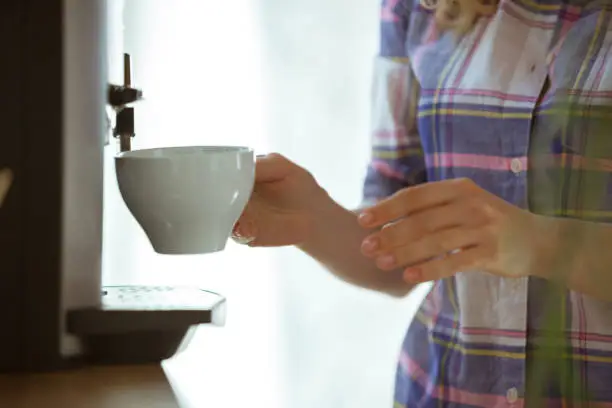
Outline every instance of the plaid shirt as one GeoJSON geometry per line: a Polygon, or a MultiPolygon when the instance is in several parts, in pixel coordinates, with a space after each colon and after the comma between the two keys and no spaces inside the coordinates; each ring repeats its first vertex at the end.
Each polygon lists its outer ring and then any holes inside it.
{"type": "MultiPolygon", "coordinates": [[[[432,25],[432,14],[409,0],[384,0],[382,9],[381,48],[376,65],[373,93],[373,151],[364,189],[366,201],[378,200],[415,183],[459,177],[469,177],[483,188],[520,207],[552,216],[578,217],[603,222],[612,221],[612,139],[591,130],[604,104],[612,102],[612,13],[590,0],[502,0],[496,16],[480,19],[473,30],[458,42],[449,34],[439,34],[432,25]],[[568,121],[559,116],[559,107],[569,100],[582,107],[568,121]],[[592,188],[601,195],[592,198],[592,188]]],[[[528,368],[545,323],[543,318],[544,298],[552,293],[549,283],[536,278],[504,279],[473,270],[435,283],[408,330],[403,346],[397,372],[395,398],[397,407],[524,407],[529,386],[528,368]]],[[[578,293],[569,291],[554,298],[563,314],[560,324],[565,338],[559,339],[560,353],[572,369],[563,372],[561,381],[552,381],[545,394],[545,407],[612,406],[612,305],[578,293]],[[579,401],[586,395],[594,402],[589,405],[579,401]]]]}

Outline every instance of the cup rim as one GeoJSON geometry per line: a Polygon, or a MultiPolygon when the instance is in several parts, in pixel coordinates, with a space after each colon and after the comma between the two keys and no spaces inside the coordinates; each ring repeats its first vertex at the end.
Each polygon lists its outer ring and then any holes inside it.
{"type": "Polygon", "coordinates": [[[117,153],[115,157],[118,159],[124,158],[135,159],[158,159],[172,156],[163,156],[165,155],[157,156],[151,154],[157,151],[176,152],[185,150],[196,149],[207,152],[234,153],[253,153],[254,149],[250,147],[244,146],[216,145],[193,145],[189,146],[174,146],[139,149],[122,152],[117,153]]]}

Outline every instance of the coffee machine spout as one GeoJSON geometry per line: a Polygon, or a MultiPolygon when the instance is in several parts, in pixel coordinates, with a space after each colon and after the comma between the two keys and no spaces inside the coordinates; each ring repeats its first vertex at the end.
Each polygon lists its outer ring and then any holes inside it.
{"type": "MultiPolygon", "coordinates": [[[[108,89],[108,104],[114,113],[115,117],[114,125],[110,125],[114,137],[119,139],[119,148],[120,152],[131,151],[131,140],[135,135],[134,109],[131,105],[143,98],[143,94],[141,90],[132,87],[131,70],[131,58],[129,54],[124,54],[124,85],[119,85],[109,84],[108,89]]],[[[109,125],[112,120],[109,119],[109,125]]]]}

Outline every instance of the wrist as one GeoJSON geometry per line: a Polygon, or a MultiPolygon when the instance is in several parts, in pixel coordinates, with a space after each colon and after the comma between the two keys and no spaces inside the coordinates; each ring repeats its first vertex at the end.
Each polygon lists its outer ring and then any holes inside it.
{"type": "Polygon", "coordinates": [[[583,279],[580,275],[580,271],[584,271],[588,257],[591,256],[591,249],[597,246],[597,242],[603,239],[597,233],[597,229],[592,228],[595,224],[587,223],[573,219],[561,218],[538,215],[534,224],[538,228],[532,232],[535,240],[533,260],[535,260],[532,275],[567,286],[583,279]]]}
{"type": "Polygon", "coordinates": [[[337,220],[339,214],[343,209],[328,193],[325,189],[319,187],[319,191],[317,191],[311,199],[311,205],[307,212],[308,222],[308,232],[304,240],[297,246],[302,247],[310,247],[312,242],[319,242],[322,237],[330,234],[330,228],[333,228],[334,220],[337,220]]]}
{"type": "Polygon", "coordinates": [[[533,275],[546,279],[566,288],[606,301],[610,300],[610,288],[609,269],[612,264],[612,258],[608,249],[609,243],[612,238],[612,226],[583,220],[563,218],[545,218],[541,224],[546,229],[540,229],[538,235],[546,239],[540,239],[535,251],[540,252],[539,262],[542,266],[535,269],[533,275]]]}
{"type": "Polygon", "coordinates": [[[531,250],[529,274],[531,276],[552,280],[556,280],[555,271],[559,262],[558,254],[562,245],[562,237],[560,219],[534,214],[532,214],[533,218],[532,227],[529,233],[531,237],[530,242],[531,250]]]}

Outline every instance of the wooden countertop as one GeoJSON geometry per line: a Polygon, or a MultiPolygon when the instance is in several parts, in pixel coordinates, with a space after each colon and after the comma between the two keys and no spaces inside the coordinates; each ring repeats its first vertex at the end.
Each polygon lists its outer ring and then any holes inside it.
{"type": "MultiPolygon", "coordinates": [[[[235,275],[221,273],[232,283],[225,286],[214,282],[209,284],[235,300],[230,303],[232,308],[228,324],[222,328],[204,325],[196,331],[188,346],[182,352],[160,364],[144,366],[124,366],[92,367],[71,371],[23,376],[15,375],[0,375],[0,408],[230,408],[249,407],[278,408],[287,406],[284,401],[279,359],[280,349],[275,333],[277,321],[275,315],[277,308],[271,288],[269,293],[258,289],[262,279],[271,279],[276,269],[270,268],[260,274],[245,273],[240,279],[240,285],[234,285],[235,275]]],[[[219,266],[211,268],[238,270],[241,264],[228,266],[225,257],[219,261],[219,266]]],[[[253,252],[262,258],[265,253],[253,252]]],[[[206,276],[207,283],[213,277],[206,276]]]]}
{"type": "Polygon", "coordinates": [[[56,373],[19,375],[0,375],[0,407],[13,408],[170,408],[180,407],[166,375],[161,365],[148,365],[146,366],[92,367],[56,373]]]}

